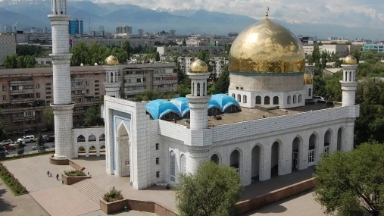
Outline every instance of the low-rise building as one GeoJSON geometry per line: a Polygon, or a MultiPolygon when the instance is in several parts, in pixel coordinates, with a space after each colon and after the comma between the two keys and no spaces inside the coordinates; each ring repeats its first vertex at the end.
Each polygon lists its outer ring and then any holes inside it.
{"type": "Polygon", "coordinates": [[[182,55],[198,53],[200,51],[205,51],[209,54],[213,56],[224,56],[225,54],[225,50],[224,46],[177,46],[170,46],[166,47],[162,46],[163,47],[157,47],[157,53],[158,51],[160,55],[168,55],[173,52],[182,54],[182,55]]]}

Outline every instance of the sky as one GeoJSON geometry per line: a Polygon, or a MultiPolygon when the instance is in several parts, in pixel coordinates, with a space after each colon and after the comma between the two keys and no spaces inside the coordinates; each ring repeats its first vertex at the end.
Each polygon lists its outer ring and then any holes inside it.
{"type": "Polygon", "coordinates": [[[300,23],[305,22],[310,23],[337,24],[349,27],[362,27],[362,26],[380,29],[384,28],[384,0],[139,0],[91,0],[99,3],[112,2],[119,4],[126,3],[138,5],[147,8],[154,9],[161,8],[173,10],[190,9],[202,9],[212,11],[244,15],[257,19],[259,19],[265,16],[266,8],[270,7],[270,17],[276,19],[284,20],[291,23],[300,23]]]}

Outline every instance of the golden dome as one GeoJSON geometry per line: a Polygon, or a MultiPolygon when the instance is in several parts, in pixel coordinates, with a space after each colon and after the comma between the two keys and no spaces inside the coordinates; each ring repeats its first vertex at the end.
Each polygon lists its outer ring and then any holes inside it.
{"type": "Polygon", "coordinates": [[[190,73],[207,73],[208,71],[208,65],[203,61],[199,59],[195,59],[197,60],[194,60],[192,64],[190,66],[190,73]]]}
{"type": "Polygon", "coordinates": [[[313,84],[313,75],[311,71],[307,69],[306,69],[304,73],[304,83],[305,85],[312,84],[313,84]]]}
{"type": "Polygon", "coordinates": [[[112,55],[108,56],[105,60],[105,64],[108,65],[118,65],[119,63],[118,59],[114,56],[112,55]]]}
{"type": "Polygon", "coordinates": [[[343,64],[349,65],[353,65],[357,64],[357,59],[353,56],[351,55],[349,55],[343,59],[343,64]]]}
{"type": "Polygon", "coordinates": [[[233,72],[279,73],[305,72],[305,54],[301,43],[294,34],[284,27],[266,18],[242,31],[236,38],[231,47],[229,57],[229,70],[233,72]]]}

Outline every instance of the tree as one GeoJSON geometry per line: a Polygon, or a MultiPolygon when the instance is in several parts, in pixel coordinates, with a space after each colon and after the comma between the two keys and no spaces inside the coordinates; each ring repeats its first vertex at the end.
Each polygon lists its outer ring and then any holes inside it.
{"type": "Polygon", "coordinates": [[[159,52],[156,52],[155,60],[158,61],[160,61],[160,56],[159,52]]]}
{"type": "Polygon", "coordinates": [[[182,46],[186,46],[186,41],[187,40],[183,39],[182,46]]]}
{"type": "Polygon", "coordinates": [[[79,66],[82,64],[86,65],[90,65],[92,63],[91,60],[92,60],[91,57],[92,56],[87,45],[84,43],[82,42],[76,45],[77,46],[72,47],[71,52],[73,54],[71,60],[71,66],[79,66]]]}
{"type": "Polygon", "coordinates": [[[371,215],[376,216],[384,214],[384,172],[382,171],[384,168],[384,145],[376,143],[364,143],[351,152],[336,152],[330,155],[325,155],[322,159],[320,163],[316,168],[315,181],[316,182],[315,193],[317,201],[324,207],[327,214],[336,212],[340,215],[371,215]]]}
{"type": "Polygon", "coordinates": [[[225,65],[220,75],[218,80],[217,80],[209,91],[210,91],[209,94],[213,94],[224,93],[228,92],[228,90],[230,82],[229,76],[228,65],[225,65]]]}
{"type": "Polygon", "coordinates": [[[48,130],[52,130],[53,129],[54,121],[54,116],[52,107],[49,106],[44,109],[42,114],[44,119],[45,119],[46,127],[48,130]]]}
{"type": "Polygon", "coordinates": [[[124,40],[122,44],[122,51],[123,49],[126,53],[128,57],[127,58],[131,57],[130,56],[130,44],[128,40],[124,40]]]}
{"type": "Polygon", "coordinates": [[[234,207],[240,196],[242,190],[241,181],[239,175],[234,168],[224,165],[218,165],[211,161],[207,161],[201,163],[194,174],[181,174],[179,177],[179,183],[176,184],[176,198],[177,208],[179,209],[180,215],[190,216],[213,216],[230,215],[234,212],[234,207]]]}
{"type": "Polygon", "coordinates": [[[38,136],[37,143],[38,151],[44,151],[45,150],[43,140],[42,134],[40,132],[38,136]]]}
{"type": "Polygon", "coordinates": [[[85,113],[85,119],[84,119],[86,124],[90,126],[103,125],[104,125],[104,122],[102,118],[101,117],[101,111],[99,106],[92,106],[88,108],[85,113]]]}
{"type": "Polygon", "coordinates": [[[11,56],[6,56],[3,62],[4,67],[7,68],[17,68],[17,56],[15,55],[9,55],[11,56]]]}
{"type": "Polygon", "coordinates": [[[24,142],[20,141],[17,143],[17,154],[20,155],[24,153],[24,148],[26,145],[22,143],[24,142]]]}

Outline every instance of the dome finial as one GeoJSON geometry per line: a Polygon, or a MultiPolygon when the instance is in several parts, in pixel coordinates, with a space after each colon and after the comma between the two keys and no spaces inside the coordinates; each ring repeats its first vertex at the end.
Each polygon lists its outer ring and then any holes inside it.
{"type": "Polygon", "coordinates": [[[269,7],[267,7],[266,15],[266,19],[268,19],[269,13],[269,7]]]}

